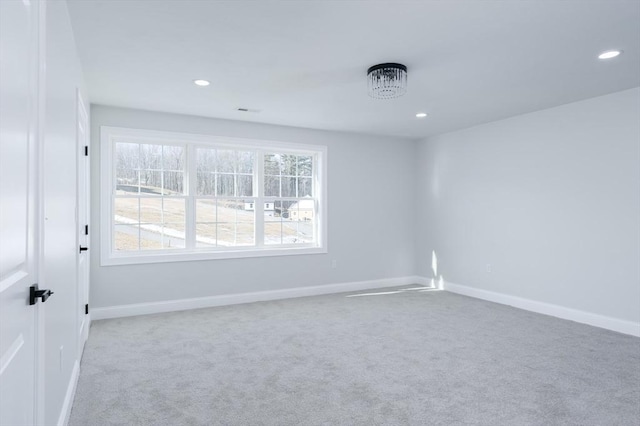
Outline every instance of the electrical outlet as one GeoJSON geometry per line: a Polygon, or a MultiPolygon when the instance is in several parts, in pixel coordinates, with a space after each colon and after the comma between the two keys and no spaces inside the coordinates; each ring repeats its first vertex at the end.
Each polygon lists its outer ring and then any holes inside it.
{"type": "Polygon", "coordinates": [[[332,269],[336,269],[337,267],[337,259],[336,261],[335,259],[331,261],[331,267],[332,269]]]}
{"type": "Polygon", "coordinates": [[[492,264],[486,264],[486,271],[487,273],[491,273],[492,270],[491,265],[492,264]]]}

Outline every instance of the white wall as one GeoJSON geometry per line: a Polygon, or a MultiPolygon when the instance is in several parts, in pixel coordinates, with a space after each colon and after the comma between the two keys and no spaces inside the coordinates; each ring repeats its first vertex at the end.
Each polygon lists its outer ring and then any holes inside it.
{"type": "Polygon", "coordinates": [[[206,118],[91,105],[92,133],[92,223],[99,224],[99,126],[112,126],[275,140],[296,143],[328,145],[328,254],[286,256],[101,267],[99,263],[99,235],[92,233],[90,304],[93,308],[271,290],[397,277],[413,275],[415,259],[413,241],[415,206],[413,159],[416,144],[411,141],[206,118]],[[330,268],[332,259],[337,260],[337,269],[330,268]]]}
{"type": "Polygon", "coordinates": [[[77,87],[82,87],[82,74],[65,2],[50,2],[46,6],[46,74],[45,88],[46,92],[43,161],[44,186],[42,192],[45,220],[43,226],[44,237],[40,287],[53,289],[54,295],[42,306],[45,314],[45,403],[44,424],[50,425],[57,424],[61,415],[65,414],[65,399],[69,385],[74,383],[73,371],[78,358],[78,346],[76,257],[78,248],[76,242],[76,95],[77,87]],[[63,351],[61,360],[60,346],[63,351]]]}
{"type": "Polygon", "coordinates": [[[435,249],[439,265],[438,272],[449,282],[575,309],[628,321],[640,322],[640,88],[629,90],[487,124],[427,139],[419,143],[416,164],[419,174],[419,232],[416,236],[418,274],[431,277],[431,252],[435,249]],[[491,273],[486,272],[486,263],[491,264],[491,273]]]}

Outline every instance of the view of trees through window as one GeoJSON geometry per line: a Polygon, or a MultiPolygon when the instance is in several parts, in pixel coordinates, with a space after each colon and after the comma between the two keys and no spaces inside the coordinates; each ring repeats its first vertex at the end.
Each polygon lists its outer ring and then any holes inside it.
{"type": "Polygon", "coordinates": [[[114,151],[115,187],[113,193],[113,249],[118,252],[152,250],[216,249],[228,247],[245,247],[312,244],[316,241],[317,200],[314,193],[314,155],[204,146],[117,142],[114,151]],[[262,235],[256,235],[259,228],[262,235]]]}
{"type": "Polygon", "coordinates": [[[313,241],[315,202],[311,197],[313,197],[313,160],[311,156],[305,155],[291,155],[276,153],[269,153],[264,155],[264,192],[266,197],[277,197],[273,205],[273,211],[264,211],[265,244],[309,243],[313,241]]]}
{"type": "Polygon", "coordinates": [[[114,249],[126,251],[164,249],[185,247],[185,204],[186,198],[184,193],[185,169],[185,148],[180,146],[128,143],[117,143],[115,153],[115,168],[116,186],[113,206],[114,212],[114,249]]]}
{"type": "Polygon", "coordinates": [[[237,246],[255,246],[255,211],[244,208],[246,204],[256,203],[252,198],[240,198],[253,196],[253,189],[255,154],[251,151],[206,148],[198,147],[196,150],[197,174],[196,225],[196,247],[237,246]]]}

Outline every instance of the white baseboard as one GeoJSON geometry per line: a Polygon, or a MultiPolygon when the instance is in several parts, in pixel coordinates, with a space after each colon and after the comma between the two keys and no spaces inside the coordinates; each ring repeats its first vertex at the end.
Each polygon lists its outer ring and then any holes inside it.
{"type": "Polygon", "coordinates": [[[626,334],[640,337],[640,323],[606,316],[556,305],[504,294],[453,283],[449,282],[444,282],[444,290],[455,293],[497,303],[511,306],[525,310],[569,320],[626,334]]]}
{"type": "Polygon", "coordinates": [[[434,287],[434,281],[431,279],[424,277],[420,276],[416,276],[415,278],[414,276],[415,284],[417,284],[428,287],[434,287]]]}
{"type": "Polygon", "coordinates": [[[81,362],[85,346],[88,339],[89,331],[91,324],[91,314],[86,314],[85,318],[85,322],[83,328],[79,334],[79,344],[78,357],[78,361],[81,362]]]}
{"type": "Polygon", "coordinates": [[[59,426],[66,426],[68,423],[72,407],[78,381],[80,368],[79,364],[79,360],[75,360],[74,366],[68,386],[67,390],[61,411],[59,417],[57,424],[59,426]]]}
{"type": "Polygon", "coordinates": [[[115,318],[159,313],[220,306],[302,297],[365,290],[423,283],[423,278],[415,276],[393,278],[322,285],[318,286],[304,287],[257,292],[205,297],[115,306],[91,309],[92,320],[115,318]]]}

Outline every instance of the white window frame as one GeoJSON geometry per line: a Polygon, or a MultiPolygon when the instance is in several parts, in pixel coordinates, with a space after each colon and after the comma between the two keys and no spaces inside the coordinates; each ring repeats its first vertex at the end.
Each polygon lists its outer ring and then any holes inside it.
{"type": "MultiPolygon", "coordinates": [[[[313,254],[324,254],[328,253],[327,240],[327,147],[323,145],[309,145],[276,141],[205,135],[105,126],[100,127],[100,238],[101,266],[166,262],[259,257],[313,254]],[[314,155],[314,198],[318,200],[316,227],[316,242],[312,244],[289,244],[273,246],[261,244],[261,238],[256,238],[256,246],[245,246],[210,249],[197,248],[188,246],[184,249],[173,249],[117,252],[112,249],[114,218],[113,213],[113,188],[115,163],[114,154],[114,146],[116,142],[128,142],[179,145],[192,148],[187,151],[185,174],[188,184],[195,185],[195,176],[190,173],[191,164],[195,161],[195,148],[200,147],[239,149],[250,149],[258,152],[254,174],[259,180],[263,179],[263,153],[282,151],[288,153],[314,155]]],[[[254,181],[254,197],[246,197],[255,200],[255,237],[263,233],[263,204],[288,197],[264,197],[264,184],[254,181]]],[[[192,232],[195,225],[195,205],[187,206],[199,197],[192,194],[193,188],[184,191],[187,202],[185,224],[186,233],[192,232]]]]}

